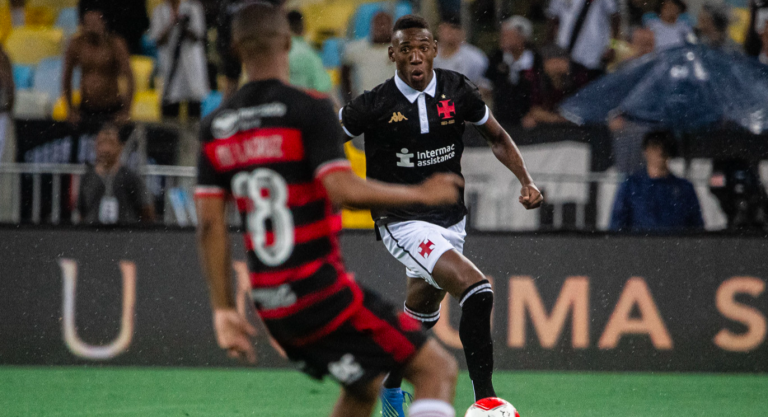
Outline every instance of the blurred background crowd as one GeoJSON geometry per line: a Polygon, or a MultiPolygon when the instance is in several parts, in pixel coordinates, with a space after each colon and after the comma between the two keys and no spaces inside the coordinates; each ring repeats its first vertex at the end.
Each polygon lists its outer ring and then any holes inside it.
{"type": "MultiPolygon", "coordinates": [[[[395,75],[387,54],[394,19],[409,13],[419,13],[429,20],[440,45],[435,67],[461,72],[478,86],[495,115],[520,146],[531,171],[548,200],[542,211],[526,212],[515,205],[519,186],[494,158],[475,131],[467,129],[464,161],[470,227],[479,230],[608,230],[623,232],[765,231],[768,202],[764,187],[768,178],[768,36],[768,0],[429,0],[370,2],[355,0],[290,0],[283,4],[291,24],[290,83],[325,93],[339,106],[395,75]]],[[[196,223],[190,195],[197,152],[196,125],[242,83],[242,68],[228,45],[231,14],[249,0],[0,0],[0,222],[19,223],[135,224],[139,222],[186,226],[196,223]]],[[[360,176],[365,174],[364,138],[347,143],[346,152],[360,176]]],[[[368,213],[345,210],[344,224],[352,229],[372,227],[368,213]]]]}

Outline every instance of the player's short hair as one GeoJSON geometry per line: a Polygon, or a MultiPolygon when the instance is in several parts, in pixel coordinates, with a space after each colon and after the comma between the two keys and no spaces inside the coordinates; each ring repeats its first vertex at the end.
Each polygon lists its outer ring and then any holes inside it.
{"type": "Polygon", "coordinates": [[[423,17],[417,15],[409,14],[401,17],[396,21],[393,27],[393,33],[394,33],[400,30],[413,29],[411,28],[421,29],[425,29],[431,31],[429,24],[423,17]]]}
{"type": "Polygon", "coordinates": [[[644,150],[651,146],[660,146],[662,149],[668,157],[677,157],[677,142],[673,133],[668,130],[659,130],[657,131],[652,131],[648,133],[643,137],[642,148],[644,150]]]}
{"type": "Polygon", "coordinates": [[[304,31],[304,21],[303,16],[301,12],[297,10],[291,10],[287,15],[288,20],[291,32],[296,35],[301,35],[304,31]]]}
{"type": "Polygon", "coordinates": [[[285,14],[281,8],[266,2],[257,1],[246,5],[235,13],[232,23],[232,36],[233,44],[241,56],[241,61],[251,56],[271,53],[283,46],[280,41],[290,35],[289,24],[285,14]]]}

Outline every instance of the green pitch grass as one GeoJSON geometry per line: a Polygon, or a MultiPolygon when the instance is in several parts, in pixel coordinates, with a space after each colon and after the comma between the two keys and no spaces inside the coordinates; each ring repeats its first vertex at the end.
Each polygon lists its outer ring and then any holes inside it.
{"type": "MultiPolygon", "coordinates": [[[[327,416],[338,393],[338,387],[330,382],[318,383],[292,370],[159,369],[155,368],[76,368],[0,367],[0,416],[89,416],[187,416],[191,417],[216,416],[314,417],[327,416]]],[[[768,409],[768,376],[748,375],[569,373],[528,372],[496,372],[495,379],[498,394],[517,406],[523,417],[561,417],[686,416],[765,416],[768,409]]],[[[456,401],[457,417],[472,403],[470,385],[465,372],[460,378],[456,401]]]]}

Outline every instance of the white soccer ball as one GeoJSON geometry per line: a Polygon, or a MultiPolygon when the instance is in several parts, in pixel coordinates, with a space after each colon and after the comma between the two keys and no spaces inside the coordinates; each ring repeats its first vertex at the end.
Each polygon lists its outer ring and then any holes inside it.
{"type": "Polygon", "coordinates": [[[466,412],[465,417],[520,417],[520,416],[515,407],[507,401],[500,398],[490,397],[475,402],[466,412]]]}

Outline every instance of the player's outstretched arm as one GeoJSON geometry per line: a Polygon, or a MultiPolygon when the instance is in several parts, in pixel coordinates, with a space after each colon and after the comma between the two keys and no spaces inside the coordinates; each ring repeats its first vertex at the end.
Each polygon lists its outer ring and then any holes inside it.
{"type": "Polygon", "coordinates": [[[459,187],[463,186],[463,181],[459,176],[452,174],[435,174],[420,184],[416,185],[394,185],[371,180],[365,180],[357,176],[350,170],[339,170],[327,174],[322,177],[322,181],[332,202],[339,206],[362,208],[393,207],[421,204],[436,206],[453,204],[457,202],[459,197],[459,187]]]}
{"type": "Polygon", "coordinates": [[[255,351],[249,338],[255,336],[256,331],[245,318],[236,311],[230,269],[231,262],[228,232],[225,217],[226,201],[222,198],[197,198],[196,205],[198,220],[198,243],[200,256],[204,273],[208,282],[213,315],[214,327],[218,344],[221,348],[226,350],[230,357],[244,359],[253,364],[256,359],[255,351]]]}
{"type": "Polygon", "coordinates": [[[543,200],[542,194],[534,184],[532,178],[528,172],[521,154],[518,148],[510,136],[498,122],[491,113],[489,119],[483,125],[475,126],[484,137],[489,144],[496,158],[509,169],[518,179],[522,186],[521,195],[519,199],[520,203],[527,209],[532,209],[537,208],[542,204],[543,200]]]}

